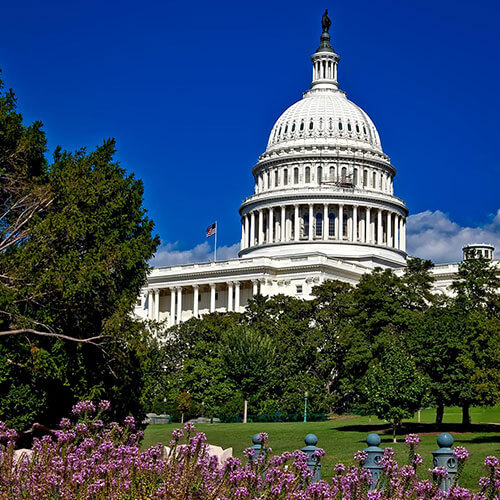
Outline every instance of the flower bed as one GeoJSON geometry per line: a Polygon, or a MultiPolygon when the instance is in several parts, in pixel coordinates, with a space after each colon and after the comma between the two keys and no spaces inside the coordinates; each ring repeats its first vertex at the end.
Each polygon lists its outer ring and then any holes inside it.
{"type": "MultiPolygon", "coordinates": [[[[139,443],[143,433],[136,431],[134,419],[129,416],[121,425],[115,422],[105,425],[101,417],[110,405],[106,401],[96,405],[87,401],[74,406],[73,413],[79,420],[72,424],[69,419],[63,419],[54,436],[35,439],[31,453],[14,460],[16,433],[0,423],[0,499],[48,499],[113,499],[122,500],[171,499],[180,500],[285,499],[289,500],[352,499],[372,500],[393,499],[437,500],[441,498],[471,500],[492,500],[500,498],[500,475],[499,462],[496,457],[486,457],[485,464],[488,474],[479,481],[478,492],[474,493],[459,487],[457,482],[469,454],[465,448],[456,447],[454,453],[458,463],[457,477],[448,492],[444,494],[439,490],[439,483],[447,473],[446,469],[436,468],[420,473],[421,458],[416,452],[419,440],[417,435],[408,435],[409,462],[401,466],[395,462],[392,448],[385,449],[381,464],[385,467],[377,483],[373,486],[370,471],[361,467],[367,455],[363,451],[355,454],[355,465],[337,464],[332,471],[323,471],[324,480],[313,482],[314,469],[306,454],[299,450],[275,456],[267,445],[267,435],[261,434],[262,451],[255,456],[255,450],[248,449],[245,453],[246,459],[229,458],[222,467],[216,457],[208,455],[205,434],[195,432],[194,426],[188,423],[181,429],[174,430],[169,452],[160,444],[141,452],[139,443]]],[[[324,452],[318,448],[312,458],[319,461],[324,452]]]]}

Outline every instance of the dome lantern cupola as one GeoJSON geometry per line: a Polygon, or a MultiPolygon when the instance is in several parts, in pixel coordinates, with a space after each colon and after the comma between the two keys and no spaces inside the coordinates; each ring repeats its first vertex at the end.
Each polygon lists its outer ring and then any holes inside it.
{"type": "Polygon", "coordinates": [[[320,45],[316,51],[311,57],[313,68],[313,80],[311,85],[311,89],[325,89],[338,90],[337,73],[337,68],[340,57],[336,54],[331,46],[330,41],[329,29],[332,24],[328,16],[328,10],[325,10],[322,19],[322,25],[323,31],[320,38],[320,45]]]}

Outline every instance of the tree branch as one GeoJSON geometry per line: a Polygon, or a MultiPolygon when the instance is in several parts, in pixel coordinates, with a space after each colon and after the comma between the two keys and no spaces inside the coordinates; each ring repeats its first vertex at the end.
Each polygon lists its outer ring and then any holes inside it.
{"type": "Polygon", "coordinates": [[[79,338],[53,332],[44,332],[33,329],[27,328],[23,328],[23,329],[0,331],[0,337],[7,336],[11,336],[23,334],[32,334],[37,336],[58,338],[69,341],[85,344],[90,344],[101,348],[101,346],[94,341],[100,340],[110,336],[108,335],[99,335],[91,337],[85,338],[79,338]]]}

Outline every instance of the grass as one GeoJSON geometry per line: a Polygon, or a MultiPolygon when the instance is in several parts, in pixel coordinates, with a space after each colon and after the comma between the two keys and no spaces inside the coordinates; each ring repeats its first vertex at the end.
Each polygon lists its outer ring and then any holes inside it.
{"type": "MultiPolygon", "coordinates": [[[[432,452],[437,448],[436,439],[439,432],[434,429],[435,410],[422,410],[420,425],[416,417],[404,423],[403,434],[398,436],[398,443],[392,444],[392,434],[386,423],[375,418],[345,415],[325,422],[297,423],[201,424],[196,426],[197,431],[206,433],[209,443],[227,448],[232,447],[234,456],[243,457],[242,451],[251,445],[252,435],[259,432],[267,432],[270,437],[269,445],[276,454],[304,447],[304,438],[307,433],[315,433],[318,438],[318,446],[326,450],[326,455],[322,461],[322,476],[327,479],[331,474],[333,465],[339,462],[352,463],[353,452],[366,447],[365,439],[368,432],[379,432],[382,439],[381,447],[394,447],[399,464],[407,463],[407,449],[404,443],[404,434],[411,432],[420,433],[421,441],[418,452],[423,456],[424,463],[421,469],[422,477],[427,469],[432,467],[432,452]]],[[[460,485],[475,490],[479,477],[485,473],[482,464],[485,457],[489,455],[500,456],[500,424],[497,431],[496,426],[487,424],[500,423],[500,407],[471,409],[472,426],[469,432],[460,432],[461,408],[445,408],[443,430],[451,432],[455,440],[455,445],[465,446],[472,454],[468,461],[460,485]]],[[[148,426],[146,430],[143,444],[145,448],[159,442],[166,443],[170,440],[171,431],[180,424],[148,426]]]]}

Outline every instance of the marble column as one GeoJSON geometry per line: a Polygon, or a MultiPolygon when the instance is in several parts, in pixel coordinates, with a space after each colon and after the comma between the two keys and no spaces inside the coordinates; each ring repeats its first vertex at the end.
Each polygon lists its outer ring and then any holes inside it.
{"type": "Polygon", "coordinates": [[[269,220],[268,224],[269,232],[269,238],[268,243],[273,243],[274,241],[274,215],[273,208],[269,208],[269,220]]]}
{"type": "Polygon", "coordinates": [[[387,245],[388,247],[392,246],[392,225],[391,214],[388,210],[387,215],[386,225],[387,237],[387,245]]]}
{"type": "Polygon", "coordinates": [[[153,320],[154,306],[153,301],[154,303],[154,294],[153,290],[148,290],[148,318],[149,320],[153,320]]]}
{"type": "Polygon", "coordinates": [[[171,299],[170,310],[169,326],[171,326],[175,325],[176,307],[176,292],[175,288],[170,288],[171,299]]]}
{"type": "Polygon", "coordinates": [[[367,206],[366,211],[366,223],[365,221],[366,229],[366,242],[370,244],[372,243],[371,224],[371,208],[367,206]]]}
{"type": "Polygon", "coordinates": [[[313,222],[314,214],[314,208],[313,204],[309,204],[309,225],[308,238],[309,240],[313,240],[313,236],[314,236],[313,232],[314,226],[313,222]]]}
{"type": "Polygon", "coordinates": [[[245,247],[245,231],[244,218],[242,218],[241,221],[241,237],[240,250],[243,250],[245,247]]]}
{"type": "Polygon", "coordinates": [[[262,245],[264,241],[264,236],[263,225],[264,227],[263,220],[263,210],[261,209],[257,212],[259,213],[258,226],[258,245],[262,245]]]}
{"type": "Polygon", "coordinates": [[[382,245],[383,241],[382,217],[382,211],[381,209],[377,209],[377,243],[378,245],[382,245]]]}
{"type": "Polygon", "coordinates": [[[245,240],[244,247],[245,249],[249,247],[249,218],[247,213],[244,218],[245,226],[245,240]]]}
{"type": "Polygon", "coordinates": [[[252,211],[250,215],[250,241],[249,246],[252,247],[255,245],[255,211],[252,211]]]}
{"type": "Polygon", "coordinates": [[[182,287],[178,287],[177,290],[177,324],[180,324],[182,321],[182,287]]]}
{"type": "Polygon", "coordinates": [[[299,205],[297,204],[295,205],[294,206],[294,239],[295,241],[299,241],[300,233],[299,210],[299,205]]]}
{"type": "Polygon", "coordinates": [[[234,287],[233,282],[228,282],[228,294],[227,311],[229,312],[233,311],[233,293],[234,287]]]}
{"type": "Polygon", "coordinates": [[[352,222],[352,241],[357,242],[358,240],[358,207],[354,204],[352,211],[353,209],[352,222]]]}
{"type": "Polygon", "coordinates": [[[198,285],[193,285],[193,316],[198,319],[199,313],[199,289],[198,285]]]}
{"type": "Polygon", "coordinates": [[[281,213],[280,232],[280,238],[281,242],[285,242],[286,240],[286,207],[282,205],[281,209],[281,213]]]}
{"type": "Polygon", "coordinates": [[[216,284],[212,283],[210,285],[210,313],[215,312],[216,296],[216,284]]]}
{"type": "Polygon", "coordinates": [[[237,281],[235,282],[234,283],[235,287],[235,291],[234,310],[236,312],[240,312],[240,283],[241,282],[237,281]]]}
{"type": "Polygon", "coordinates": [[[252,296],[256,296],[258,293],[258,280],[252,280],[252,296]]]}
{"type": "Polygon", "coordinates": [[[323,240],[328,240],[329,234],[329,219],[328,215],[329,215],[328,209],[328,205],[326,202],[323,207],[323,240]]]}
{"type": "Polygon", "coordinates": [[[399,245],[398,236],[398,215],[396,214],[394,214],[394,228],[393,243],[393,247],[397,249],[399,245]]]}
{"type": "Polygon", "coordinates": [[[402,250],[406,252],[406,223],[404,217],[402,217],[402,228],[400,236],[402,244],[401,242],[401,244],[402,250]]]}
{"type": "Polygon", "coordinates": [[[343,204],[339,204],[338,213],[338,239],[342,241],[344,237],[344,231],[343,233],[344,227],[344,219],[343,208],[343,204]]]}
{"type": "Polygon", "coordinates": [[[155,296],[154,301],[154,319],[155,321],[159,321],[159,309],[160,295],[160,291],[159,289],[155,289],[154,292],[155,296]]]}

